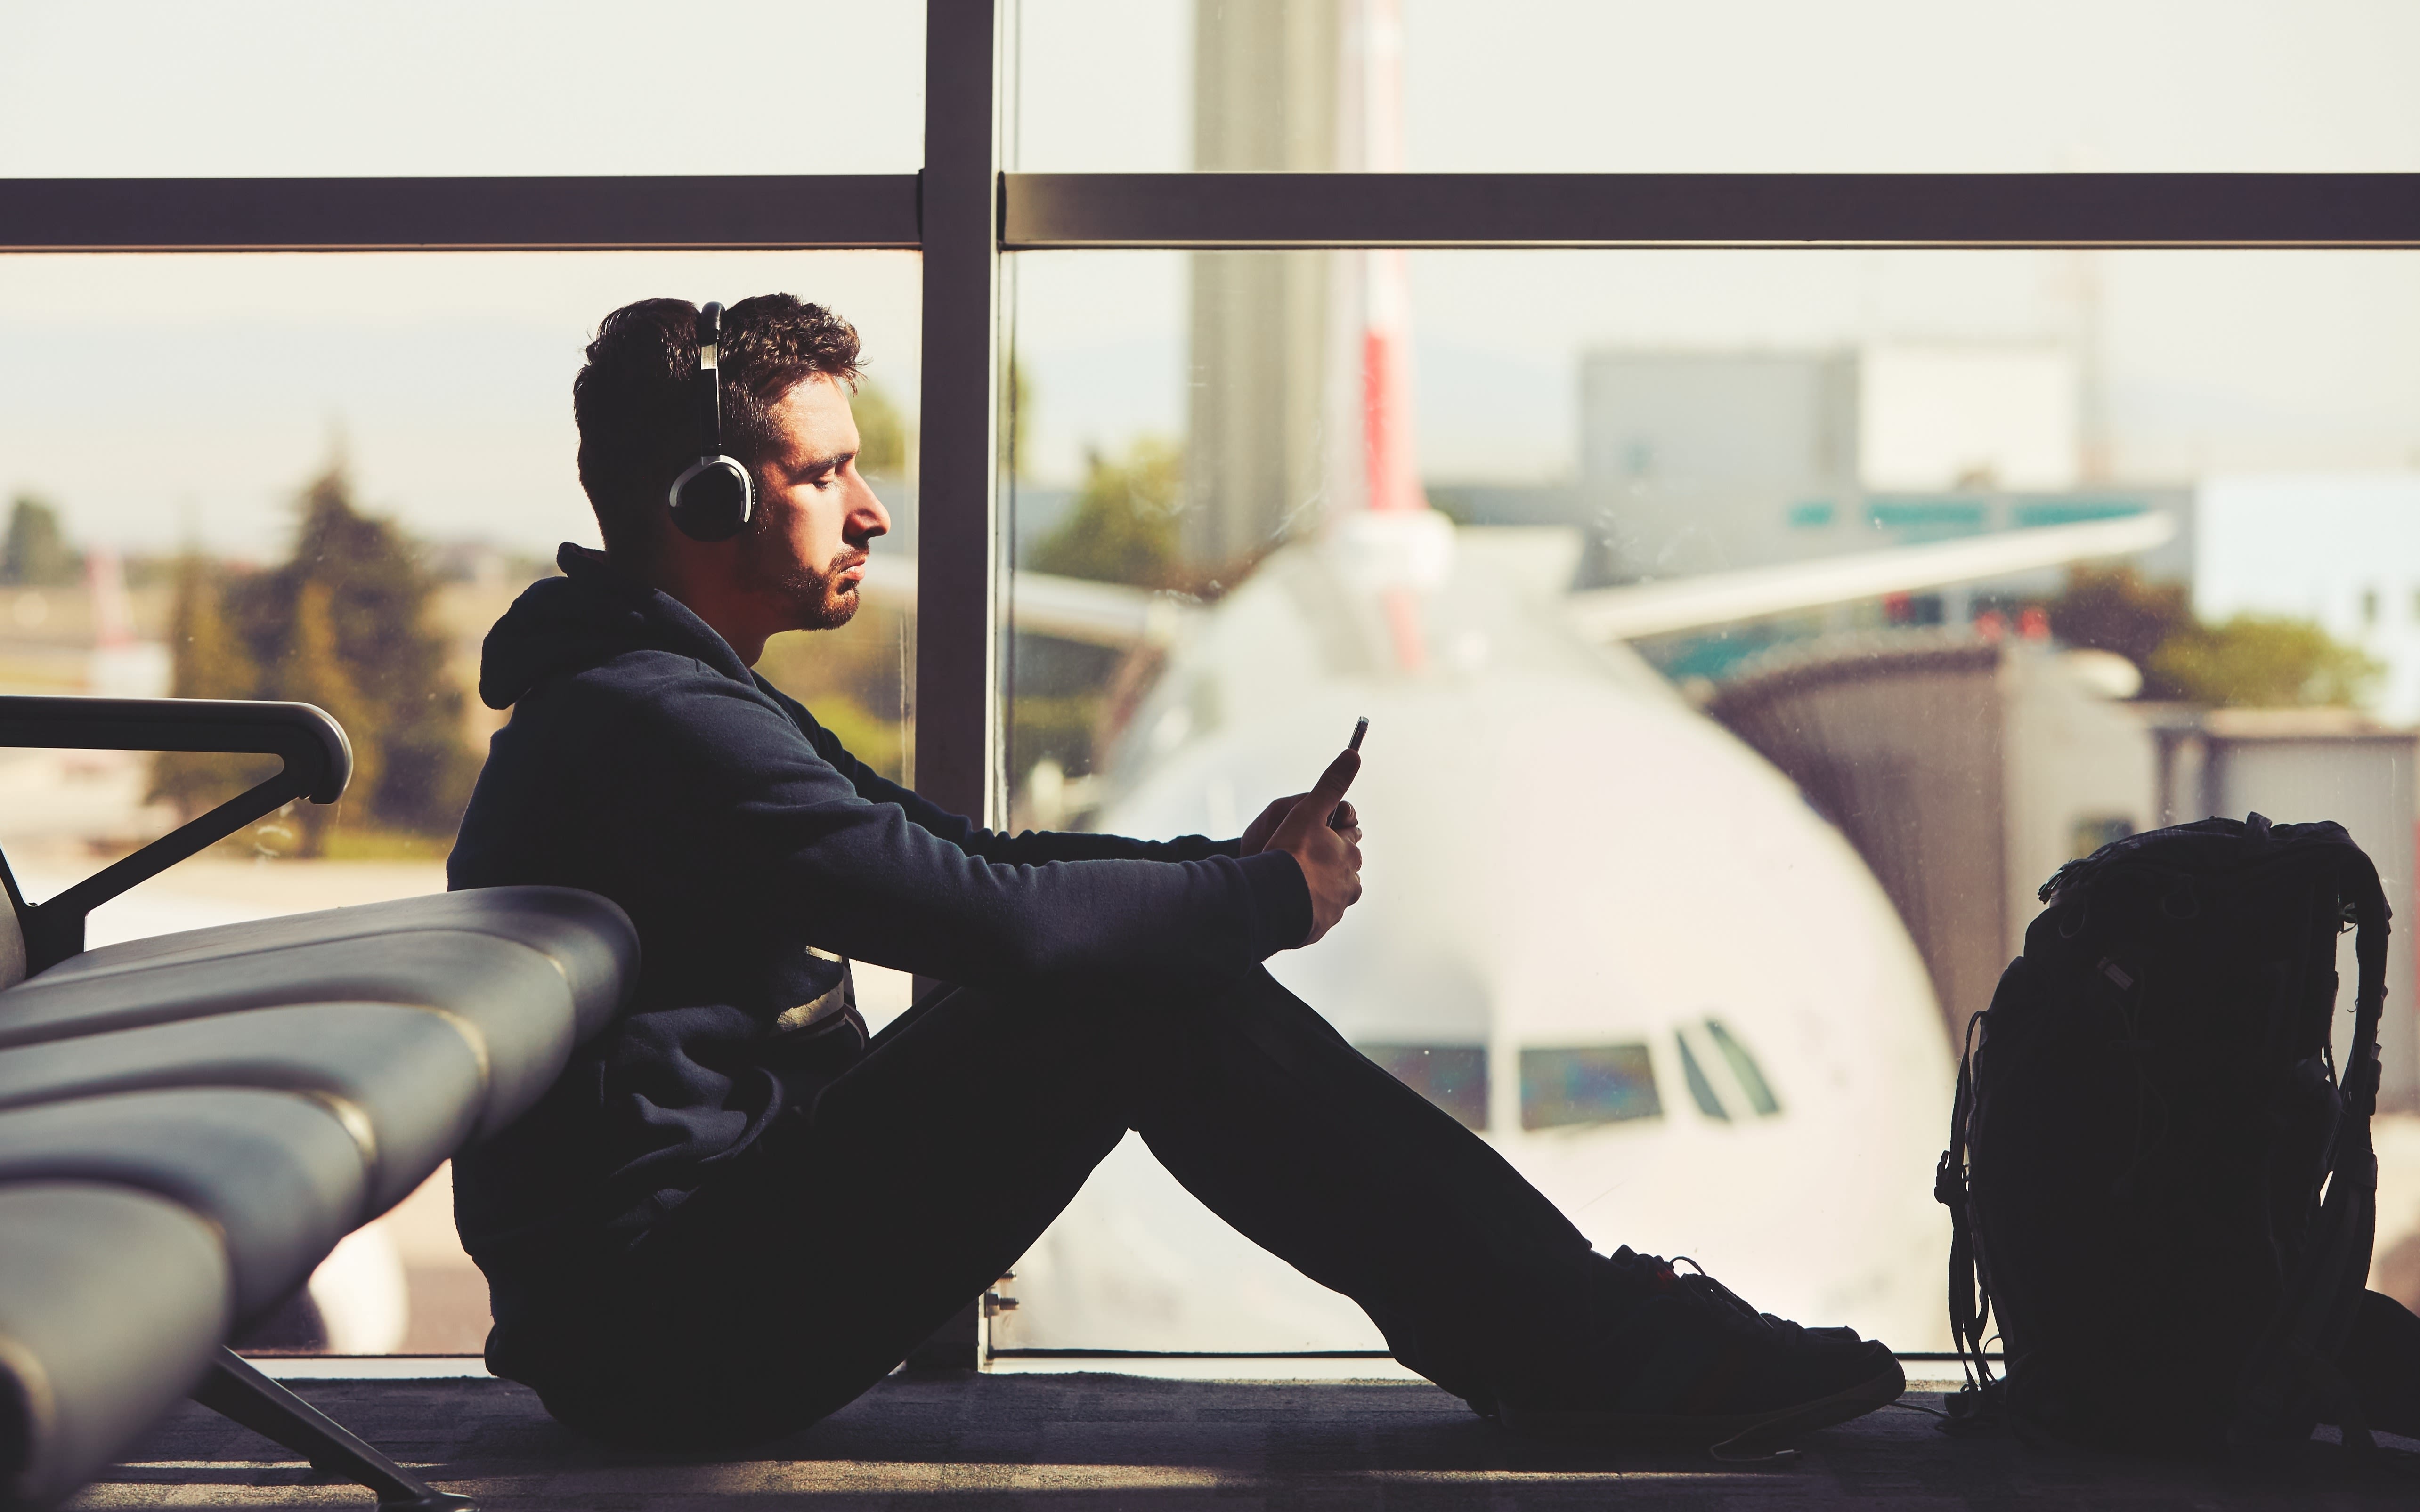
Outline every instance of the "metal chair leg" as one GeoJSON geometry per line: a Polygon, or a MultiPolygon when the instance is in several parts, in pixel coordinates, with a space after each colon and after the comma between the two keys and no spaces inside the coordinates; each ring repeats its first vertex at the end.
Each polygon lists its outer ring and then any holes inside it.
{"type": "Polygon", "coordinates": [[[208,1378],[192,1393],[194,1399],[235,1422],[304,1456],[316,1470],[350,1478],[376,1492],[381,1512],[477,1512],[476,1504],[468,1498],[438,1491],[228,1350],[222,1350],[208,1378]]]}

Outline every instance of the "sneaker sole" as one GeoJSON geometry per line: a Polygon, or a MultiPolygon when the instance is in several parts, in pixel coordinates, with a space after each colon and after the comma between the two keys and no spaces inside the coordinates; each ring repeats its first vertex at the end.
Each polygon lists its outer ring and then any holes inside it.
{"type": "Polygon", "coordinates": [[[1862,1382],[1824,1396],[1760,1412],[1721,1416],[1650,1414],[1602,1410],[1526,1409],[1499,1402],[1497,1416],[1509,1430],[1539,1437],[1718,1444],[1726,1448],[1745,1453],[1779,1439],[1852,1420],[1896,1401],[1905,1391],[1905,1376],[1894,1358],[1885,1368],[1862,1382]]]}

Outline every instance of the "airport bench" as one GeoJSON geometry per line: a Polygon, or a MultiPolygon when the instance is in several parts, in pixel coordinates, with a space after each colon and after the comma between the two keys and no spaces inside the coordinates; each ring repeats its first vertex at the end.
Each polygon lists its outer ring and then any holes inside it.
{"type": "Polygon", "coordinates": [[[637,936],[615,904],[575,889],[505,887],[189,931],[85,951],[84,918],[93,906],[297,798],[333,803],[349,777],[350,751],[334,721],[308,704],[0,698],[0,747],[258,752],[283,758],[278,774],[74,887],[30,906],[1,858],[11,918],[0,920],[0,1507],[42,1506],[73,1493],[187,1396],[376,1491],[382,1507],[468,1508],[468,1501],[437,1492],[236,1356],[225,1342],[299,1288],[342,1238],[400,1201],[462,1147],[503,1129],[545,1092],[578,1041],[609,1023],[636,977],[637,936]]]}

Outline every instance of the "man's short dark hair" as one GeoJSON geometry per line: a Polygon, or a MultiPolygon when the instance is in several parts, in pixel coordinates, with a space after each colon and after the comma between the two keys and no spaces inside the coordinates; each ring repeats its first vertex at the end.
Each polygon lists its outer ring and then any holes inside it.
{"type": "MultiPolygon", "coordinates": [[[[674,479],[698,455],[702,439],[692,382],[698,372],[697,306],[677,299],[650,299],[608,314],[588,347],[572,393],[580,438],[578,471],[609,548],[644,547],[674,479]]],[[[830,310],[783,293],[746,299],[724,311],[721,354],[722,434],[725,452],[755,471],[771,439],[770,409],[799,383],[819,375],[855,386],[860,339],[851,324],[830,310]]]]}

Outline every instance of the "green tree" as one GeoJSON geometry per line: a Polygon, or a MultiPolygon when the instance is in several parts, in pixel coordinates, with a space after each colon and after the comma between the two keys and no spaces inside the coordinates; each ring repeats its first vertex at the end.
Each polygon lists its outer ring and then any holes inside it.
{"type": "MultiPolygon", "coordinates": [[[[286,636],[284,653],[273,672],[280,698],[315,704],[333,716],[352,740],[353,770],[347,801],[359,802],[355,795],[376,795],[380,790],[384,753],[378,739],[349,736],[352,731],[376,732],[381,721],[348,671],[337,628],[334,589],[328,582],[306,579],[300,584],[286,636]]],[[[324,856],[341,807],[302,803],[294,808],[303,835],[300,855],[324,856]]]]}
{"type": "Polygon", "coordinates": [[[2191,702],[2216,706],[2274,707],[2306,705],[2353,705],[2362,702],[2385,669],[2360,650],[2334,640],[2318,625],[2288,618],[2241,613],[2217,625],[2192,625],[2169,637],[2151,656],[2149,669],[2191,702]]]}
{"type": "MultiPolygon", "coordinates": [[[[258,668],[224,612],[222,589],[216,570],[199,552],[188,550],[178,559],[169,634],[172,656],[171,695],[183,699],[249,699],[256,696],[261,681],[258,668]]],[[[265,779],[277,767],[276,758],[201,752],[165,752],[154,757],[150,798],[173,803],[188,820],[265,779]]]]}
{"type": "Polygon", "coordinates": [[[1090,459],[1086,479],[1066,518],[1035,547],[1028,565],[1041,572],[1156,589],[1175,587],[1178,572],[1176,515],[1182,484],[1182,454],[1162,439],[1146,437],[1136,440],[1123,456],[1111,459],[1095,453],[1090,459]]]}
{"type": "Polygon", "coordinates": [[[298,637],[318,633],[304,620],[304,604],[313,587],[325,589],[322,609],[331,647],[329,660],[354,696],[349,716],[323,703],[345,724],[356,754],[356,774],[347,800],[384,825],[428,834],[450,834],[467,799],[478,764],[462,737],[463,693],[445,673],[445,643],[427,622],[435,582],[409,539],[392,521],[365,515],[356,507],[347,471],[337,463],[308,486],[303,495],[293,559],[275,570],[245,580],[231,596],[234,618],[256,663],[270,670],[263,694],[318,702],[303,687],[323,686],[317,651],[297,660],[298,637]]]}
{"type": "Polygon", "coordinates": [[[1007,446],[1006,464],[1014,475],[1024,476],[1031,467],[1030,444],[1035,415],[1036,399],[1034,387],[1027,371],[1020,363],[1012,362],[1007,381],[1000,397],[1003,411],[1001,417],[1001,434],[1007,446]]]}
{"type": "Polygon", "coordinates": [[[2318,625],[2291,618],[2245,614],[2211,625],[2194,616],[2184,584],[2147,582],[2132,566],[2100,568],[2082,566],[2071,570],[2063,594],[2046,605],[2053,633],[2068,645],[2111,651],[2127,657],[2144,672],[2143,698],[2220,706],[2351,705],[2363,701],[2383,669],[2357,648],[2335,640],[2318,625]]]}
{"type": "Polygon", "coordinates": [[[27,587],[70,585],[75,582],[83,570],[80,557],[68,545],[55,509],[31,495],[19,495],[13,502],[5,542],[0,544],[0,583],[27,587]]]}
{"type": "Polygon", "coordinates": [[[859,471],[872,478],[898,479],[906,477],[908,440],[907,424],[896,405],[883,389],[869,381],[861,382],[851,403],[860,434],[859,471]]]}
{"type": "Polygon", "coordinates": [[[2196,627],[2184,584],[2147,582],[2132,565],[2104,568],[2079,565],[2070,572],[2063,593],[2046,606],[2052,633],[2071,647],[2109,651],[2128,658],[2146,677],[2141,697],[2159,700],[2188,699],[2185,687],[2157,670],[2157,654],[2171,638],[2196,627]]]}

